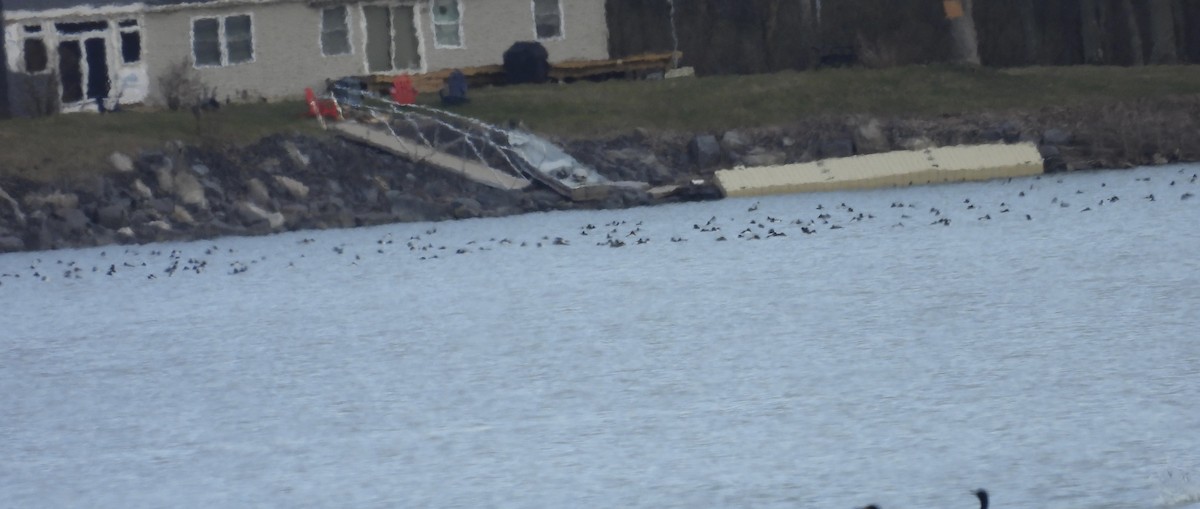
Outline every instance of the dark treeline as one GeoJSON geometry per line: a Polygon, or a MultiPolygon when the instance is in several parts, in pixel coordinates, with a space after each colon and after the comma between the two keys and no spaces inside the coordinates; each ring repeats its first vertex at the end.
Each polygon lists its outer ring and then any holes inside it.
{"type": "MultiPolygon", "coordinates": [[[[706,74],[755,73],[789,69],[810,69],[820,65],[822,56],[854,54],[864,66],[887,66],[950,61],[953,44],[942,0],[674,0],[674,18],[679,50],[684,51],[684,63],[706,74]]],[[[1132,65],[1200,62],[1200,0],[966,0],[972,4],[981,62],[986,66],[1073,65],[1077,64],[1132,65]]],[[[610,50],[614,57],[673,48],[670,0],[607,0],[610,50]]]]}

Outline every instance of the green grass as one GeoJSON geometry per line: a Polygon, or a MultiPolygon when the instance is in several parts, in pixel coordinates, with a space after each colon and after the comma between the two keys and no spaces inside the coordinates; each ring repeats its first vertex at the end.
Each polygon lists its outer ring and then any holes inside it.
{"type": "Polygon", "coordinates": [[[132,156],[139,150],[161,148],[167,141],[178,140],[193,144],[232,144],[252,142],[265,136],[282,131],[319,132],[319,127],[314,120],[302,116],[304,106],[301,101],[266,104],[248,104],[223,107],[215,112],[204,112],[198,120],[191,111],[130,111],[107,115],[77,114],[0,121],[0,175],[19,176],[40,181],[51,181],[71,177],[80,172],[109,168],[105,160],[113,151],[120,151],[132,156]]]}
{"type": "MultiPolygon", "coordinates": [[[[473,89],[472,102],[454,111],[498,123],[519,119],[536,131],[563,137],[602,136],[637,128],[694,132],[786,124],[806,117],[855,114],[925,116],[993,111],[1036,110],[1051,106],[1100,105],[1114,101],[1200,94],[1200,66],[1124,68],[1104,67],[1065,67],[1000,70],[930,66],[876,70],[854,69],[653,81],[582,82],[570,85],[517,86],[473,89]]],[[[248,143],[281,130],[319,133],[316,122],[301,115],[305,107],[299,102],[229,106],[203,116],[198,126],[191,112],[130,112],[112,115],[65,115],[36,119],[17,119],[0,122],[0,177],[16,175],[47,181],[79,172],[107,168],[104,159],[116,149],[131,154],[140,149],[156,148],[175,138],[190,143],[248,143]]],[[[437,97],[424,95],[421,101],[435,105],[437,97]]]]}
{"type": "Polygon", "coordinates": [[[1200,93],[1200,66],[1125,68],[1102,67],[1032,68],[1011,70],[967,69],[934,66],[870,70],[857,69],[810,72],[784,72],[770,75],[728,76],[648,82],[581,83],[569,86],[524,86],[472,90],[473,102],[459,111],[491,121],[522,120],[533,129],[569,137],[603,135],[636,127],[685,131],[699,131],[784,124],[808,116],[856,114],[891,115],[934,115],[1022,109],[1200,93]]]}

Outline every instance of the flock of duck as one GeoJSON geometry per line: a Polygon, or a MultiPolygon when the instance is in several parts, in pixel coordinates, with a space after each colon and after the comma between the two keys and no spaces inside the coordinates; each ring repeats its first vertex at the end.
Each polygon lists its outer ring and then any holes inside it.
{"type": "MultiPolygon", "coordinates": [[[[961,196],[942,203],[899,201],[861,205],[840,201],[851,194],[807,196],[804,212],[791,205],[786,218],[778,201],[770,204],[775,212],[760,211],[761,202],[750,204],[742,218],[712,216],[690,224],[648,225],[639,220],[617,219],[601,224],[587,223],[568,234],[476,239],[458,243],[439,234],[438,226],[392,225],[403,228],[421,228],[416,234],[383,234],[368,245],[336,245],[322,248],[328,253],[356,265],[371,257],[407,254],[424,261],[512,248],[560,248],[566,246],[594,246],[607,249],[628,248],[665,243],[763,241],[792,237],[827,235],[873,223],[876,228],[942,228],[967,222],[976,223],[1005,220],[1034,221],[1044,216],[1068,212],[1087,213],[1134,203],[1150,204],[1170,200],[1192,200],[1200,178],[1193,168],[1133,172],[1134,181],[1119,182],[1111,187],[1099,179],[1068,179],[1046,176],[999,183],[1010,187],[1002,193],[990,192],[988,201],[961,196]],[[833,196],[839,196],[838,203],[820,203],[833,196]]],[[[171,250],[147,246],[106,248],[82,261],[63,260],[61,253],[37,253],[14,266],[20,255],[0,255],[0,287],[8,280],[74,280],[93,276],[115,278],[132,274],[149,280],[208,273],[243,274],[268,261],[266,256],[243,256],[234,249],[196,241],[171,250]]],[[[295,242],[298,247],[289,251],[286,266],[292,269],[322,243],[308,236],[295,242]]],[[[1119,179],[1124,174],[1110,171],[1104,179],[1119,179]]],[[[621,215],[629,217],[631,211],[623,211],[621,215]]]]}

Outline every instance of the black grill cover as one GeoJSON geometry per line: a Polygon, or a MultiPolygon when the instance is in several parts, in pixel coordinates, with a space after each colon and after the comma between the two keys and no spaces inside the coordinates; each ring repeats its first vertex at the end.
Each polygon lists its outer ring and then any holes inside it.
{"type": "Polygon", "coordinates": [[[516,42],[504,53],[503,60],[507,83],[511,84],[528,83],[545,83],[548,79],[549,68],[548,52],[542,44],[530,41],[516,42]]]}

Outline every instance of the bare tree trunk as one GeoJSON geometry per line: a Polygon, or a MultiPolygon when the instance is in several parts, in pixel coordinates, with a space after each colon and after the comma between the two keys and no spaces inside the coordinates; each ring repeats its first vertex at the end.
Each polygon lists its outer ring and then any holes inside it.
{"type": "Polygon", "coordinates": [[[818,22],[817,24],[814,0],[800,0],[800,4],[802,20],[802,29],[805,35],[802,39],[805,45],[802,50],[806,56],[805,61],[807,67],[812,68],[817,60],[815,47],[819,45],[818,22]]]}
{"type": "Polygon", "coordinates": [[[1103,49],[1101,41],[1101,33],[1097,0],[1080,0],[1081,16],[1081,33],[1084,61],[1088,64],[1102,64],[1104,60],[1103,49]]]}
{"type": "Polygon", "coordinates": [[[1135,66],[1141,66],[1145,64],[1145,57],[1140,28],[1137,17],[1132,5],[1132,0],[1122,0],[1122,4],[1123,16],[1127,19],[1130,41],[1130,50],[1132,54],[1132,59],[1131,64],[1135,66]]]}
{"type": "Polygon", "coordinates": [[[973,14],[973,0],[954,0],[946,3],[946,13],[950,21],[951,33],[954,41],[955,59],[957,63],[977,66],[981,64],[978,49],[978,39],[973,14]]]}
{"type": "Polygon", "coordinates": [[[1178,62],[1178,54],[1176,44],[1173,2],[1169,0],[1149,0],[1150,8],[1152,36],[1151,57],[1151,62],[1157,64],[1172,64],[1178,62]]]}
{"type": "Polygon", "coordinates": [[[1022,26],[1025,42],[1025,65],[1036,65],[1040,63],[1041,59],[1041,37],[1035,9],[1037,0],[1024,0],[1021,5],[1021,14],[1022,26]]]}

